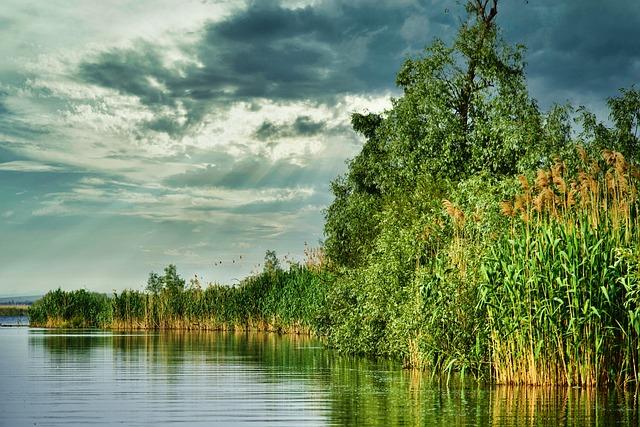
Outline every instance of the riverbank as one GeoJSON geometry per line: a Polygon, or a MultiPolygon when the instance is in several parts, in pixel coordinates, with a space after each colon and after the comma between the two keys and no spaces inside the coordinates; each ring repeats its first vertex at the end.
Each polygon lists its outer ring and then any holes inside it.
{"type": "Polygon", "coordinates": [[[17,305],[0,305],[0,317],[23,317],[28,315],[29,305],[21,305],[15,304],[17,305]]]}
{"type": "Polygon", "coordinates": [[[399,360],[407,367],[447,376],[459,373],[498,384],[595,387],[640,387],[640,91],[632,87],[607,100],[609,120],[603,122],[583,107],[555,106],[544,112],[529,94],[522,46],[506,43],[496,22],[498,1],[467,1],[467,16],[451,41],[435,40],[422,54],[406,59],[397,74],[398,95],[385,111],[351,114],[351,126],[362,138],[362,150],[348,162],[347,171],[330,183],[333,200],[324,212],[324,237],[317,261],[282,270],[274,251],[267,251],[263,272],[247,278],[237,286],[211,285],[203,289],[196,277],[187,284],[170,264],[161,276],[151,272],[145,291],[125,291],[109,296],[87,292],[52,291],[29,309],[33,325],[106,328],[297,331],[321,336],[327,345],[344,353],[399,360]]]}
{"type": "Polygon", "coordinates": [[[250,277],[235,287],[212,285],[205,288],[195,287],[184,289],[162,289],[158,292],[151,293],[128,290],[109,296],[84,290],[66,292],[59,289],[48,293],[30,308],[31,325],[45,327],[129,329],[196,330],[210,331],[239,330],[315,335],[320,336],[326,329],[326,309],[324,302],[333,277],[332,273],[312,268],[296,266],[286,270],[276,269],[250,277]]]}
{"type": "Polygon", "coordinates": [[[469,269],[466,274],[478,281],[466,281],[466,288],[442,273],[443,266],[418,266],[411,281],[403,285],[365,281],[370,271],[357,269],[334,271],[325,265],[293,266],[286,270],[275,268],[247,278],[237,286],[167,286],[171,283],[184,283],[171,266],[158,278],[157,292],[125,291],[109,296],[84,290],[49,292],[29,309],[32,325],[54,328],[103,328],[117,330],[261,331],[311,335],[321,338],[325,344],[344,353],[399,360],[407,368],[425,370],[447,377],[456,372],[495,384],[597,387],[613,384],[631,388],[637,385],[638,332],[633,323],[639,309],[635,297],[639,288],[635,227],[633,233],[607,223],[604,214],[597,234],[587,226],[592,220],[586,215],[583,222],[530,221],[507,232],[522,236],[521,240],[506,239],[486,252],[477,262],[476,271],[469,269]],[[627,241],[632,242],[625,253],[621,251],[627,241]],[[460,291],[474,289],[472,294],[460,291]]]}

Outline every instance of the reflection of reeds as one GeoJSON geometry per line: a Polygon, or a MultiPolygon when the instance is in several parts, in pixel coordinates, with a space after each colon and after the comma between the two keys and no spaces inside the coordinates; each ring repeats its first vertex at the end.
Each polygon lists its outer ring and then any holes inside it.
{"type": "Polygon", "coordinates": [[[498,386],[494,388],[491,397],[491,425],[545,426],[554,425],[638,425],[638,417],[637,392],[619,390],[601,390],[589,388],[541,387],[525,387],[498,386]]]}
{"type": "Polygon", "coordinates": [[[482,294],[487,307],[491,332],[492,370],[496,382],[511,384],[552,384],[593,385],[604,382],[630,383],[639,381],[637,369],[640,341],[640,277],[638,273],[640,241],[637,169],[627,163],[619,152],[603,151],[601,163],[589,158],[583,151],[579,151],[583,163],[575,178],[568,177],[564,163],[558,162],[548,170],[538,170],[534,188],[530,188],[524,179],[520,179],[524,191],[513,202],[503,202],[502,209],[503,214],[513,217],[519,214],[524,220],[492,254],[486,270],[487,282],[482,294]]]}
{"type": "Polygon", "coordinates": [[[598,422],[597,392],[587,389],[573,389],[550,387],[497,387],[493,393],[492,412],[493,425],[507,425],[538,426],[576,424],[592,425],[598,422]]]}

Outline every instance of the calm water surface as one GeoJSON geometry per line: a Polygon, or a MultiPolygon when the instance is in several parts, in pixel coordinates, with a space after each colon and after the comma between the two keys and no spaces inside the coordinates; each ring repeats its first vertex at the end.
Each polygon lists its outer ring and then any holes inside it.
{"type": "Polygon", "coordinates": [[[175,423],[186,425],[381,425],[458,425],[638,425],[638,407],[634,394],[612,391],[602,393],[573,389],[552,390],[537,388],[488,388],[475,385],[440,385],[421,375],[402,370],[397,364],[342,356],[323,348],[319,342],[299,337],[237,333],[125,333],[102,331],[62,331],[12,327],[0,329],[0,425],[12,426],[83,425],[155,425],[175,423]]]}

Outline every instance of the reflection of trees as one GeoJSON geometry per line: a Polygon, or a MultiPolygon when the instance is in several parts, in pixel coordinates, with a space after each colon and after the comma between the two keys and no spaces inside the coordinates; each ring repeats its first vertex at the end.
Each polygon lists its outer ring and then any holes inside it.
{"type": "MultiPolygon", "coordinates": [[[[403,370],[396,363],[343,355],[325,348],[317,341],[307,337],[245,332],[191,332],[185,331],[113,333],[87,333],[51,331],[35,331],[29,338],[30,347],[44,350],[51,360],[51,365],[99,360],[96,355],[101,350],[102,355],[113,358],[115,381],[143,380],[150,383],[184,381],[182,375],[216,367],[222,371],[231,365],[245,369],[252,383],[282,385],[301,384],[309,391],[309,398],[317,402],[330,423],[345,425],[425,425],[526,425],[530,426],[587,424],[606,425],[617,423],[638,425],[639,416],[633,395],[619,391],[601,392],[560,388],[543,388],[481,387],[474,383],[452,381],[449,386],[432,379],[426,374],[403,370]]],[[[178,391],[168,388],[169,398],[180,399],[178,391]]]]}
{"type": "Polygon", "coordinates": [[[88,331],[68,330],[39,330],[35,331],[31,331],[29,337],[29,347],[36,349],[44,349],[53,362],[59,363],[65,361],[89,361],[93,353],[96,349],[105,347],[110,345],[111,339],[110,334],[101,332],[93,333],[88,331]]]}

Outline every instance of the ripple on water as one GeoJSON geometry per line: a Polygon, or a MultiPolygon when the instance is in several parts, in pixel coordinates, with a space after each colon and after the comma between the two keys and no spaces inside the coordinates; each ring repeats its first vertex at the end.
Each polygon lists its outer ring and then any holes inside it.
{"type": "Polygon", "coordinates": [[[385,425],[549,425],[553,424],[638,425],[638,408],[632,395],[618,391],[599,393],[583,390],[484,387],[452,385],[448,387],[432,383],[426,376],[402,370],[398,364],[339,355],[322,347],[317,341],[306,338],[246,333],[152,332],[67,331],[23,328],[0,328],[0,409],[2,425],[79,425],[114,424],[139,425],[179,423],[189,425],[385,425]]]}

